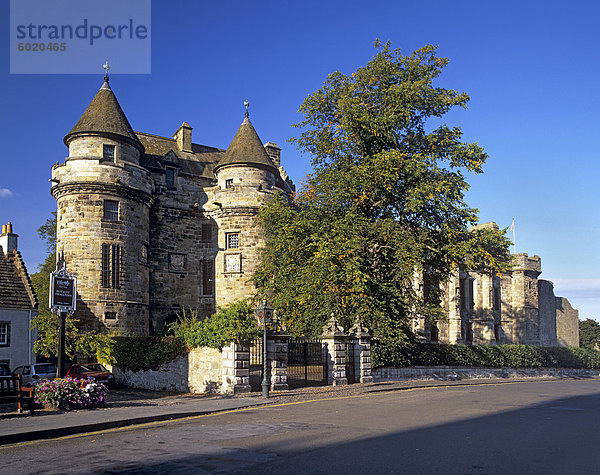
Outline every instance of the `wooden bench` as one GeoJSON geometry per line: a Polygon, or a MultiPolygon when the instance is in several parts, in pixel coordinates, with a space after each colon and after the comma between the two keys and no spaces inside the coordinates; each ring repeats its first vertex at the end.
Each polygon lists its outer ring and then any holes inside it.
{"type": "Polygon", "coordinates": [[[34,387],[23,387],[21,383],[21,375],[12,375],[10,376],[0,377],[0,403],[11,402],[17,402],[18,413],[22,413],[25,406],[31,414],[34,410],[34,387]]]}

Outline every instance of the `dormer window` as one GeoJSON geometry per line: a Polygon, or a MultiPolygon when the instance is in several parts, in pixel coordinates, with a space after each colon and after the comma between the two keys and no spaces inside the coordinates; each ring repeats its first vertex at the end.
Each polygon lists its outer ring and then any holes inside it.
{"type": "Polygon", "coordinates": [[[232,188],[233,186],[233,179],[226,179],[225,182],[225,188],[228,189],[232,188]]]}
{"type": "Polygon", "coordinates": [[[115,146],[113,145],[108,145],[104,144],[103,147],[103,160],[105,161],[109,161],[114,162],[115,158],[115,146]]]}
{"type": "Polygon", "coordinates": [[[165,171],[165,175],[166,185],[167,189],[172,190],[176,189],[175,188],[175,169],[173,168],[166,168],[165,171]]]}

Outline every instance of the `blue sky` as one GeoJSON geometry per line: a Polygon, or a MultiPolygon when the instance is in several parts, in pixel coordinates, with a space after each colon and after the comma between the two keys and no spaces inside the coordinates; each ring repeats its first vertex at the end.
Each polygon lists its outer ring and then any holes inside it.
{"type": "MultiPolygon", "coordinates": [[[[224,2],[156,0],[152,2],[152,73],[147,75],[122,75],[111,69],[111,85],[134,129],[170,137],[184,120],[192,124],[194,142],[226,148],[243,118],[243,100],[249,99],[252,120],[263,142],[274,141],[282,147],[282,163],[296,183],[310,170],[308,157],[302,157],[287,140],[296,132],[289,126],[299,120],[298,107],[306,96],[321,86],[329,73],[338,70],[349,74],[374,56],[374,39],[389,40],[407,54],[428,43],[439,45],[439,54],[451,60],[437,84],[469,93],[469,110],[453,111],[443,119],[450,125],[461,125],[467,141],[477,141],[490,155],[484,174],[470,177],[469,204],[480,209],[481,222],[494,221],[507,228],[515,217],[517,251],[542,256],[542,277],[555,282],[555,294],[567,297],[583,318],[600,318],[600,232],[598,180],[598,128],[600,60],[599,37],[600,4],[596,2],[510,1],[431,1],[427,2],[387,1],[234,1],[224,2]]],[[[0,223],[12,222],[19,236],[19,246],[31,273],[45,257],[45,249],[35,232],[55,207],[48,183],[51,165],[68,155],[62,139],[75,124],[103,82],[101,64],[96,75],[9,75],[9,6],[5,0],[0,14],[0,223]]]]}

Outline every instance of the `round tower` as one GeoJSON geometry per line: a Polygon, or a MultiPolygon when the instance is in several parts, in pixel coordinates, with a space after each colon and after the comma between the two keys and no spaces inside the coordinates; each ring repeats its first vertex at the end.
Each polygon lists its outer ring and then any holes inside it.
{"type": "Polygon", "coordinates": [[[258,219],[259,206],[273,191],[278,184],[279,172],[266,151],[250,120],[247,109],[245,118],[228,148],[214,170],[217,181],[217,188],[213,195],[213,204],[216,210],[211,213],[218,226],[218,250],[215,266],[215,293],[217,306],[225,306],[237,300],[254,296],[256,288],[250,280],[259,262],[260,250],[264,243],[264,238],[258,219]]]}
{"type": "Polygon", "coordinates": [[[104,83],[73,129],[65,136],[64,143],[69,147],[69,154],[64,163],[52,167],[52,194],[57,201],[57,251],[64,254],[68,270],[78,277],[78,297],[76,315],[83,330],[94,330],[104,327],[116,327],[141,336],[149,333],[148,301],[149,268],[147,264],[149,236],[149,213],[152,202],[152,181],[148,171],[140,165],[140,158],[144,152],[144,148],[128,122],[105,76],[104,83]]]}

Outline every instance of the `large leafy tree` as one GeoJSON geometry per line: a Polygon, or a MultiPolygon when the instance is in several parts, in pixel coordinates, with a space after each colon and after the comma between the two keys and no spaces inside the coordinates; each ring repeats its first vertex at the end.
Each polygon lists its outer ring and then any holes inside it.
{"type": "MultiPolygon", "coordinates": [[[[37,229],[37,233],[46,246],[48,254],[43,264],[39,267],[37,272],[31,275],[31,280],[38,299],[38,315],[33,319],[32,325],[39,332],[33,348],[37,354],[45,356],[56,356],[58,350],[59,322],[58,315],[50,312],[49,305],[49,291],[50,275],[56,268],[56,212],[52,212],[52,217],[47,219],[45,223],[37,229]]],[[[66,351],[69,356],[75,355],[75,346],[78,335],[76,324],[77,320],[68,315],[66,322],[66,351]]]]}
{"type": "Polygon", "coordinates": [[[418,315],[431,319],[442,318],[438,284],[460,265],[490,273],[508,270],[508,241],[501,232],[485,229],[469,232],[469,227],[477,222],[477,211],[465,203],[464,194],[468,188],[465,173],[481,173],[487,155],[477,143],[463,143],[461,128],[444,125],[428,128],[428,119],[441,117],[453,107],[465,107],[469,99],[466,94],[433,85],[449,60],[436,56],[436,47],[426,46],[406,56],[389,45],[375,45],[380,49],[373,59],[350,76],[337,71],[328,77],[323,87],[306,98],[300,109],[305,119],[297,125],[302,132],[293,140],[301,151],[310,154],[313,170],[291,204],[282,196],[268,203],[260,213],[268,241],[255,280],[261,293],[271,301],[289,330],[296,334],[317,334],[332,314],[347,328],[359,319],[379,338],[402,339],[411,318],[418,315]],[[416,289],[415,280],[426,273],[430,291],[426,301],[416,289]]]}
{"type": "Polygon", "coordinates": [[[579,322],[579,329],[580,345],[582,348],[595,349],[600,343],[600,324],[595,320],[591,319],[587,319],[579,322]]]}

